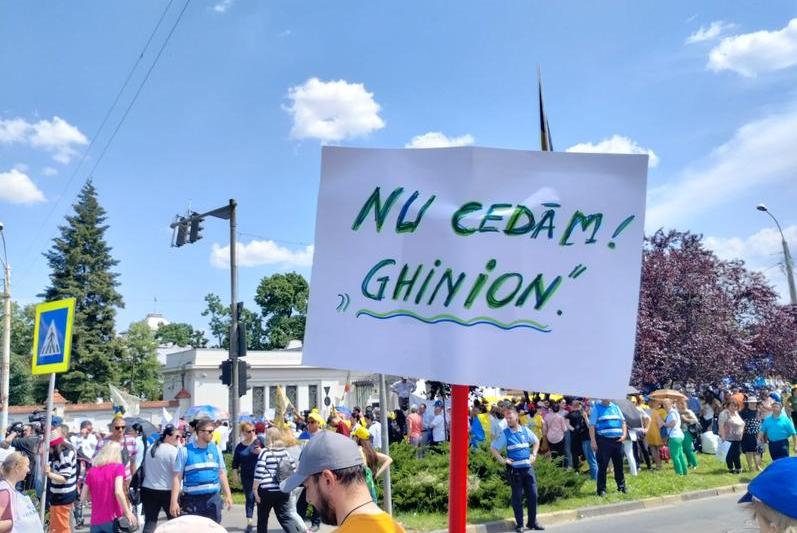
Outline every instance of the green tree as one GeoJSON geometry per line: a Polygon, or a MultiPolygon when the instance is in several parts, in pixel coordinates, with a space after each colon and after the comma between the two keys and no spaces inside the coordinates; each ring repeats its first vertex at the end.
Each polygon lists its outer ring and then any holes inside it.
{"type": "Polygon", "coordinates": [[[265,329],[267,340],[267,348],[272,349],[286,347],[289,341],[294,339],[303,340],[305,328],[309,289],[307,281],[299,274],[294,272],[284,274],[278,273],[262,279],[256,291],[255,302],[260,306],[262,318],[266,321],[265,329]]]}
{"type": "Polygon", "coordinates": [[[115,382],[121,351],[119,343],[115,341],[115,320],[117,309],[124,306],[122,297],[117,290],[119,283],[117,274],[111,270],[119,263],[111,255],[111,249],[106,242],[105,233],[108,229],[106,213],[98,201],[96,189],[90,181],[83,186],[74,207],[74,213],[66,217],[66,224],[59,227],[60,235],[54,238],[51,250],[44,254],[50,268],[50,284],[40,296],[49,301],[72,297],[76,298],[76,311],[73,332],[70,372],[57,375],[57,388],[71,402],[92,401],[99,396],[108,396],[108,382],[115,382]]]}
{"type": "MultiPolygon", "coordinates": [[[[230,311],[229,307],[224,305],[218,295],[210,293],[205,298],[207,306],[201,315],[209,317],[209,326],[212,334],[217,341],[215,347],[229,349],[230,311]]],[[[239,318],[239,325],[245,329],[248,350],[262,350],[267,348],[266,333],[263,327],[262,317],[257,313],[249,310],[244,307],[239,318]]]]}
{"type": "Polygon", "coordinates": [[[219,296],[215,294],[211,293],[205,296],[206,308],[201,314],[209,318],[209,325],[212,336],[217,340],[215,348],[229,348],[230,310],[228,306],[223,305],[219,296]]]}
{"type": "Polygon", "coordinates": [[[33,339],[33,326],[35,307],[30,305],[23,308],[16,302],[11,302],[11,347],[9,389],[9,405],[27,405],[33,402],[32,386],[35,380],[31,373],[31,355],[33,339]]]}
{"type": "Polygon", "coordinates": [[[186,347],[201,348],[207,346],[208,341],[204,336],[204,332],[198,330],[194,330],[190,324],[184,323],[171,323],[169,324],[160,324],[155,334],[156,340],[163,344],[169,344],[180,347],[186,347]]]}
{"type": "Polygon", "coordinates": [[[160,399],[162,392],[162,383],[161,366],[157,358],[157,348],[158,344],[155,336],[145,321],[132,323],[127,332],[122,338],[122,355],[119,367],[120,371],[120,377],[119,384],[131,394],[150,400],[160,399]]]}

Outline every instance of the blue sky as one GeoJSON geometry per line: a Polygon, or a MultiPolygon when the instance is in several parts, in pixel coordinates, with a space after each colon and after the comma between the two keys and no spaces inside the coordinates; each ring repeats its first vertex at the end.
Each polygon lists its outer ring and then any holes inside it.
{"type": "MultiPolygon", "coordinates": [[[[797,253],[797,6],[792,2],[641,3],[637,2],[340,2],[193,0],[124,124],[93,175],[109,220],[107,237],[117,260],[126,308],[119,312],[119,330],[156,308],[168,318],[205,328],[203,295],[213,291],[227,300],[229,275],[222,260],[229,232],[224,221],[206,221],[203,241],[178,249],[170,248],[169,222],[189,206],[201,212],[238,199],[241,249],[240,294],[249,302],[262,276],[294,269],[309,277],[322,144],[391,147],[462,144],[538,150],[535,66],[541,64],[555,148],[594,151],[651,151],[647,229],[664,226],[701,232],[721,257],[741,257],[766,274],[785,298],[779,238],[770,219],[753,207],[763,201],[779,219],[797,253]]],[[[100,123],[168,2],[4,2],[0,26],[0,218],[5,223],[14,298],[29,304],[47,284],[46,249],[184,3],[174,1],[105,129],[96,136],[100,123]],[[94,143],[80,169],[78,164],[92,139],[94,143]]]]}

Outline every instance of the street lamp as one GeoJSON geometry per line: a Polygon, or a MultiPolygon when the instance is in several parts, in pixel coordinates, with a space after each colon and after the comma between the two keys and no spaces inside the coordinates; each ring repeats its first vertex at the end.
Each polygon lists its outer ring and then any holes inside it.
{"type": "Polygon", "coordinates": [[[4,302],[3,311],[4,325],[3,340],[2,363],[0,378],[0,402],[2,405],[2,412],[0,415],[0,431],[4,432],[8,425],[8,421],[10,374],[10,347],[11,325],[11,303],[10,280],[11,270],[7,259],[6,244],[3,230],[5,226],[0,221],[0,240],[2,240],[3,250],[3,257],[1,260],[4,272],[4,289],[3,296],[4,302]]]}
{"type": "Polygon", "coordinates": [[[782,243],[784,258],[786,269],[786,274],[789,287],[790,299],[790,303],[793,305],[797,305],[797,290],[795,287],[795,283],[793,269],[793,265],[787,241],[778,220],[776,218],[768,209],[766,205],[761,203],[756,206],[757,210],[767,213],[774,221],[779,231],[782,238],[782,243]]]}

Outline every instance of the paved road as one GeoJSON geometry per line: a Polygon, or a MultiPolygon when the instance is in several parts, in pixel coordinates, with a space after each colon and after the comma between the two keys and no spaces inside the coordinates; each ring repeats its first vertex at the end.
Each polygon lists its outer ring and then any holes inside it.
{"type": "Polygon", "coordinates": [[[640,531],[656,533],[688,533],[692,532],[709,533],[750,533],[758,531],[750,513],[744,505],[737,504],[740,494],[727,495],[680,503],[678,505],[617,514],[612,516],[586,519],[559,525],[546,526],[546,530],[558,533],[618,533],[628,531],[640,531]]]}

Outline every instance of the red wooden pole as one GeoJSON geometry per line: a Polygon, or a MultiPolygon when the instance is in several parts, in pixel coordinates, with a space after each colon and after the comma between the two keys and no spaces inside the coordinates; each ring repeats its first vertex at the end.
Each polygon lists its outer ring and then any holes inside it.
{"type": "Polygon", "coordinates": [[[469,387],[465,385],[451,385],[451,449],[449,496],[449,533],[465,533],[467,518],[467,489],[468,467],[469,430],[468,405],[469,387]]]}

